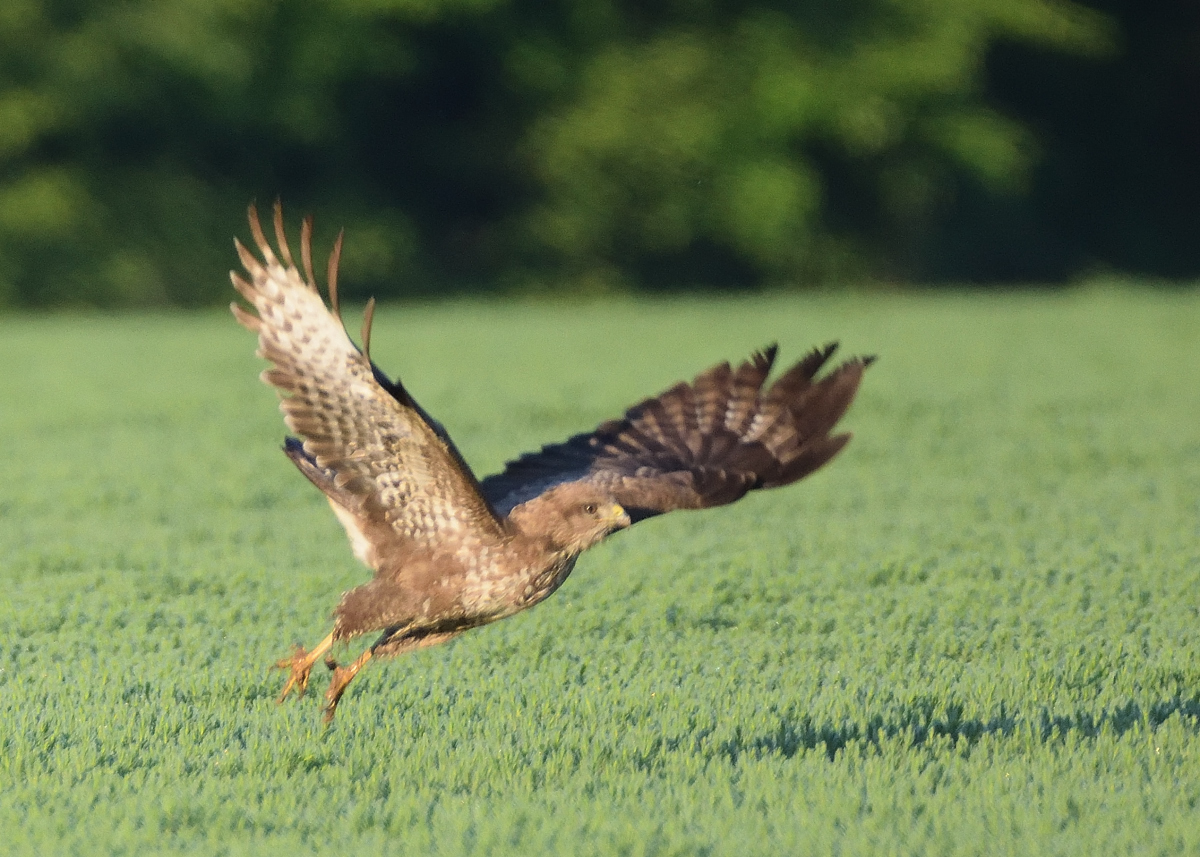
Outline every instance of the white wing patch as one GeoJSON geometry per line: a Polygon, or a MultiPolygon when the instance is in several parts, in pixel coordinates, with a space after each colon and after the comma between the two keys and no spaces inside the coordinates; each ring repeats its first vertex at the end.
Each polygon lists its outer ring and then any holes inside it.
{"type": "Polygon", "coordinates": [[[370,568],[377,570],[377,553],[373,545],[360,528],[358,518],[332,499],[327,498],[334,513],[343,526],[349,539],[353,553],[360,561],[370,568]]]}

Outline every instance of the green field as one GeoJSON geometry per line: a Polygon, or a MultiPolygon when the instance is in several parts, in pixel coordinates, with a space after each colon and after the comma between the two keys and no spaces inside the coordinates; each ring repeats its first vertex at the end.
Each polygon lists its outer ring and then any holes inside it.
{"type": "Polygon", "coordinates": [[[225,314],[0,317],[0,576],[0,852],[7,854],[377,854],[763,855],[1200,854],[1200,292],[1093,288],[1060,293],[816,295],[735,300],[388,307],[376,319],[374,355],[444,421],[476,468],[486,473],[517,452],[589,427],[678,379],[778,338],[786,361],[834,337],[851,353],[879,353],[845,422],[857,438],[833,464],[806,482],[708,512],[679,513],[641,524],[587,554],[563,588],[542,606],[443,646],[369,667],[351,688],[331,729],[322,728],[319,692],[277,708],[282,675],[268,667],[294,643],[319,640],[339,592],[366,579],[323,499],[278,451],[284,429],[249,336],[225,314]]]}

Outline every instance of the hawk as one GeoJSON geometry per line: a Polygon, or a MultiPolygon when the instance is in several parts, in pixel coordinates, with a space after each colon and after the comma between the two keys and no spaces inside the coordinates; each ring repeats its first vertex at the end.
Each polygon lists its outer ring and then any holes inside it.
{"type": "Polygon", "coordinates": [[[286,240],[278,202],[274,211],[275,249],[267,239],[252,204],[247,217],[257,254],[234,239],[246,275],[231,271],[232,283],[254,310],[232,303],[234,317],[258,337],[258,355],[274,364],[261,377],[278,391],[286,424],[298,437],[287,437],[283,451],[324,495],[347,533],[355,556],[374,571],[372,580],[345,593],[334,610],[332,631],[310,651],[300,647],[275,666],[290,672],[277,701],[305,693],[313,665],[338,642],[377,631],[380,637],[345,667],[326,657],[333,675],[325,697],[324,720],[331,720],[350,681],[369,660],[437,644],[540,603],[562,585],[582,552],[630,524],[673,510],[707,508],[735,502],[749,491],[788,485],[817,470],[845,447],[851,435],[830,433],[852,402],[870,358],[853,358],[818,379],[817,373],[835,351],[836,343],[814,350],[766,387],[777,349],[772,345],[735,368],[724,362],[629,409],[623,417],[511,461],[501,472],[478,481],[441,424],[426,413],[399,381],[390,380],[369,357],[374,300],[367,303],[359,348],[341,323],[336,281],[343,236],[335,242],[327,266],[328,307],[318,291],[311,261],[312,218],[303,220],[298,267],[286,240]]]}

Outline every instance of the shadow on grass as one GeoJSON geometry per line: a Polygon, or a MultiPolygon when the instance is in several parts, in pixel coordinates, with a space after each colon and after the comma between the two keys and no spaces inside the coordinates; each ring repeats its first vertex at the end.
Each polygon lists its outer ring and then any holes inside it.
{"type": "Polygon", "coordinates": [[[911,747],[919,747],[941,738],[966,742],[969,748],[986,736],[996,734],[1008,737],[1019,730],[1031,730],[1035,740],[1047,744],[1063,743],[1072,735],[1093,740],[1106,731],[1118,737],[1137,727],[1154,729],[1176,714],[1194,730],[1200,731],[1200,695],[1189,699],[1178,697],[1156,703],[1145,709],[1134,701],[1097,714],[1082,711],[1061,716],[1042,707],[1033,721],[1026,716],[1006,714],[1002,705],[1000,714],[986,721],[961,718],[962,706],[951,705],[944,708],[929,701],[915,702],[899,717],[873,717],[865,724],[817,724],[806,716],[783,716],[776,730],[766,734],[743,736],[739,727],[734,737],[719,744],[716,753],[735,764],[743,757],[758,758],[774,755],[790,758],[803,751],[822,749],[830,760],[848,744],[855,743],[877,748],[884,742],[910,735],[911,747]],[[941,718],[934,715],[938,709],[945,711],[941,718]]]}

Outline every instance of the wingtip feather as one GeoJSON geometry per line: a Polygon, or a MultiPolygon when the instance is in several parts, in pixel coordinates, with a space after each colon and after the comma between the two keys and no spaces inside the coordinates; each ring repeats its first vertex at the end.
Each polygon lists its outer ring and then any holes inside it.
{"type": "Polygon", "coordinates": [[[329,293],[331,307],[334,315],[341,321],[341,316],[338,287],[338,272],[344,237],[344,229],[341,229],[336,239],[329,257],[327,269],[327,285],[329,293]]]}
{"type": "Polygon", "coordinates": [[[253,254],[240,240],[235,238],[235,248],[245,270],[252,276],[256,276],[263,271],[263,266],[253,254]]]}
{"type": "Polygon", "coordinates": [[[317,290],[312,261],[312,253],[311,249],[313,226],[313,219],[311,215],[306,215],[302,222],[301,231],[301,251],[302,263],[307,284],[314,290],[317,290]]]}
{"type": "Polygon", "coordinates": [[[281,199],[277,196],[273,207],[273,224],[277,244],[285,266],[294,268],[294,263],[285,232],[281,199]]]}
{"type": "MultiPolygon", "coordinates": [[[[237,321],[244,327],[256,334],[260,332],[262,323],[260,318],[245,309],[235,301],[230,304],[231,311],[237,321]]],[[[235,286],[238,282],[235,278],[235,286]]]]}
{"type": "Polygon", "coordinates": [[[279,263],[262,229],[256,205],[252,202],[248,209],[248,222],[254,241],[268,266],[279,263]]]}
{"type": "Polygon", "coordinates": [[[755,368],[768,374],[775,361],[778,351],[778,343],[770,343],[764,348],[754,353],[751,359],[754,364],[755,368]]]}
{"type": "Polygon", "coordinates": [[[257,293],[253,286],[236,272],[230,271],[230,278],[233,285],[238,292],[249,301],[253,303],[255,297],[257,293]]]}
{"type": "Polygon", "coordinates": [[[370,343],[371,331],[376,302],[374,297],[370,297],[364,311],[364,315],[362,327],[362,351],[369,364],[370,360],[370,343]]]}

